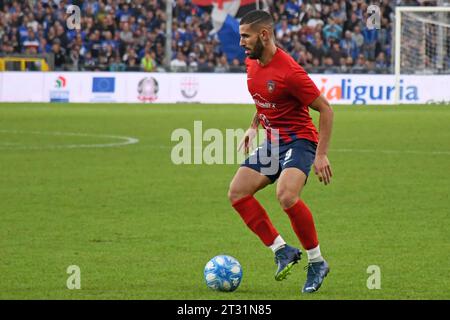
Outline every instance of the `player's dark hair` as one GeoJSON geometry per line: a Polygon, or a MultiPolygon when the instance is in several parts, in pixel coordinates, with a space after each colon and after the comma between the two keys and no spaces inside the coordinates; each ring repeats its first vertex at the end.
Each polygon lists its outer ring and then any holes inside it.
{"type": "Polygon", "coordinates": [[[273,28],[274,22],[272,16],[267,12],[263,10],[255,10],[249,12],[241,18],[240,25],[248,24],[253,25],[253,24],[258,25],[267,25],[273,28]]]}

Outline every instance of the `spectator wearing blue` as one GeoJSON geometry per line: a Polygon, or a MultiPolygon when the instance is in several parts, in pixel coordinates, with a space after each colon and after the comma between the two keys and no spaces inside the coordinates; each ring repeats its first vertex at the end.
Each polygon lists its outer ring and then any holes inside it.
{"type": "Polygon", "coordinates": [[[50,52],[52,47],[51,44],[49,44],[45,37],[41,37],[39,40],[39,44],[38,51],[39,54],[45,54],[50,52]]]}
{"type": "Polygon", "coordinates": [[[74,29],[75,30],[70,30],[66,31],[66,34],[67,40],[69,43],[73,41],[77,35],[78,33],[78,31],[74,29]]]}
{"type": "Polygon", "coordinates": [[[93,0],[87,0],[86,2],[85,0],[81,8],[81,9],[84,13],[88,13],[89,12],[94,15],[96,15],[99,9],[99,1],[93,0]]]}
{"type": "Polygon", "coordinates": [[[20,41],[23,45],[23,43],[28,36],[29,36],[27,24],[28,24],[28,20],[29,21],[27,16],[24,16],[23,21],[23,23],[19,26],[18,31],[20,37],[20,41]]]}
{"type": "Polygon", "coordinates": [[[355,40],[352,37],[352,32],[348,30],[345,32],[345,36],[340,42],[340,47],[347,57],[348,56],[352,57],[353,60],[357,60],[356,59],[359,53],[358,47],[355,40]]]}
{"type": "Polygon", "coordinates": [[[319,40],[321,40],[323,44],[322,32],[317,31],[314,33],[307,33],[306,35],[306,39],[310,46],[315,46],[319,40]]]}
{"type": "Polygon", "coordinates": [[[176,28],[176,32],[180,33],[179,34],[179,38],[181,42],[181,45],[185,45],[183,44],[188,40],[187,37],[188,37],[186,27],[186,23],[182,22],[181,21],[178,25],[176,24],[175,23],[176,28]]]}
{"type": "Polygon", "coordinates": [[[363,4],[362,1],[352,1],[351,4],[351,9],[350,11],[356,15],[359,20],[363,20],[364,16],[364,12],[361,5],[363,4]]]}
{"type": "Polygon", "coordinates": [[[89,39],[87,43],[87,48],[90,53],[91,53],[93,58],[96,59],[98,58],[101,48],[100,36],[100,32],[97,30],[89,35],[89,39]]]}
{"type": "Polygon", "coordinates": [[[78,32],[74,39],[73,38],[72,44],[75,43],[82,49],[86,50],[87,46],[86,45],[87,36],[86,32],[82,31],[81,31],[79,32],[78,32]]]}
{"type": "Polygon", "coordinates": [[[298,5],[298,1],[290,0],[288,0],[285,5],[285,10],[290,18],[292,18],[297,17],[300,10],[300,8],[298,5]]]}
{"type": "Polygon", "coordinates": [[[343,29],[340,25],[336,24],[335,20],[333,18],[329,18],[329,23],[323,28],[323,32],[324,38],[326,43],[329,43],[329,38],[333,38],[336,40],[340,40],[342,35],[342,31],[343,29]]]}
{"type": "Polygon", "coordinates": [[[32,27],[28,28],[28,35],[24,40],[22,46],[24,54],[25,53],[29,54],[32,52],[30,51],[37,52],[39,47],[39,42],[32,28],[30,28],[32,27]]]}
{"type": "Polygon", "coordinates": [[[102,48],[105,48],[106,46],[110,46],[114,49],[112,50],[117,50],[118,48],[118,46],[117,41],[114,40],[111,32],[109,31],[105,31],[104,33],[103,31],[103,36],[104,40],[101,43],[102,48]]]}
{"type": "Polygon", "coordinates": [[[340,4],[339,2],[334,2],[332,6],[332,13],[331,11],[330,16],[337,24],[341,24],[344,23],[347,19],[347,17],[345,9],[345,3],[343,8],[340,4]]]}
{"type": "Polygon", "coordinates": [[[283,16],[280,23],[275,27],[275,31],[276,37],[277,39],[281,39],[286,35],[290,35],[292,31],[292,26],[289,24],[288,19],[286,16],[283,16]]]}
{"type": "Polygon", "coordinates": [[[121,23],[125,22],[129,22],[130,19],[133,14],[133,13],[128,4],[126,3],[124,3],[121,9],[117,10],[116,15],[117,20],[121,23]]]}
{"type": "Polygon", "coordinates": [[[373,29],[371,30],[365,27],[362,33],[364,37],[364,51],[366,59],[374,60],[375,58],[375,53],[378,36],[378,31],[377,29],[373,29]]]}
{"type": "Polygon", "coordinates": [[[301,57],[301,52],[303,48],[303,47],[300,42],[295,42],[292,51],[289,52],[292,57],[295,61],[299,61],[299,60],[301,57]]]}
{"type": "Polygon", "coordinates": [[[192,44],[195,40],[195,34],[191,25],[187,24],[186,23],[185,32],[185,40],[191,42],[192,44]]]}

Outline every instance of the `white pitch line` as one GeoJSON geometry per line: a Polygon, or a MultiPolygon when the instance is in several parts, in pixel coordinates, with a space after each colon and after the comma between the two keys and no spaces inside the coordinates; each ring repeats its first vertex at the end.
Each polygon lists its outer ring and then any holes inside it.
{"type": "Polygon", "coordinates": [[[32,146],[21,146],[13,145],[8,143],[5,145],[11,147],[2,147],[0,143],[0,149],[17,150],[31,150],[54,149],[65,149],[88,148],[100,148],[119,147],[132,144],[135,144],[139,142],[139,139],[131,137],[111,135],[101,134],[78,133],[72,132],[51,132],[31,131],[9,130],[0,130],[0,133],[21,134],[43,135],[58,136],[69,136],[90,137],[106,139],[113,139],[122,140],[121,142],[117,142],[97,144],[80,144],[58,145],[32,146]]]}
{"type": "Polygon", "coordinates": [[[408,150],[385,150],[363,149],[332,149],[329,151],[334,152],[345,152],[366,153],[374,153],[395,154],[405,154],[403,153],[412,154],[418,154],[439,155],[450,155],[450,151],[430,151],[408,150]]]}
{"type": "MultiPolygon", "coordinates": [[[[386,150],[364,149],[348,149],[342,148],[340,149],[330,149],[330,152],[357,153],[371,153],[394,154],[415,154],[424,155],[422,154],[429,155],[450,155],[450,151],[430,151],[408,150],[386,150]]],[[[162,145],[156,145],[144,146],[148,148],[161,149],[172,149],[176,144],[172,146],[162,145]]],[[[203,150],[204,148],[199,147],[195,147],[191,150],[203,150]]],[[[207,142],[203,142],[206,144],[207,146],[207,142]]]]}

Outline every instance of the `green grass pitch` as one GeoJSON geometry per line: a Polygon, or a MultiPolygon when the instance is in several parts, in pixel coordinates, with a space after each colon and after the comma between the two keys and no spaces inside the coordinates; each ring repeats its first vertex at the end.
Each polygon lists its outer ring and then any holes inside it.
{"type": "MultiPolygon", "coordinates": [[[[171,133],[177,128],[193,129],[194,120],[203,120],[203,129],[247,128],[254,111],[254,106],[230,105],[0,104],[0,299],[364,299],[450,299],[450,218],[449,214],[450,164],[450,108],[446,106],[335,106],[335,125],[329,156],[334,174],[332,185],[322,186],[312,174],[302,196],[314,214],[322,251],[330,265],[331,271],[319,292],[311,296],[299,293],[307,273],[303,270],[306,254],[286,281],[274,282],[275,266],[272,255],[247,228],[228,203],[227,189],[238,165],[174,165],[171,161],[171,133]],[[207,261],[216,254],[228,254],[237,258],[243,266],[244,275],[240,288],[232,293],[219,293],[208,290],[203,279],[203,269],[207,261]],[[69,265],[78,265],[81,271],[81,290],[69,290],[66,285],[69,265]],[[369,290],[366,285],[371,264],[381,269],[381,288],[369,290]],[[120,146],[107,146],[122,141],[110,136],[123,136],[139,139],[139,143],[120,146]]],[[[299,246],[286,215],[277,204],[274,185],[257,194],[277,228],[289,243],[299,246]]],[[[317,125],[318,113],[311,111],[317,125]]]]}

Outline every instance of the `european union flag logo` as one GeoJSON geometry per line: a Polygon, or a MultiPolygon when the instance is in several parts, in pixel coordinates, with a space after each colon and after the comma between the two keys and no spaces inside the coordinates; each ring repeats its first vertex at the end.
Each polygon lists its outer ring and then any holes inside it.
{"type": "Polygon", "coordinates": [[[113,77],[94,77],[93,79],[93,83],[92,92],[95,93],[114,93],[115,91],[115,78],[113,77]]]}

